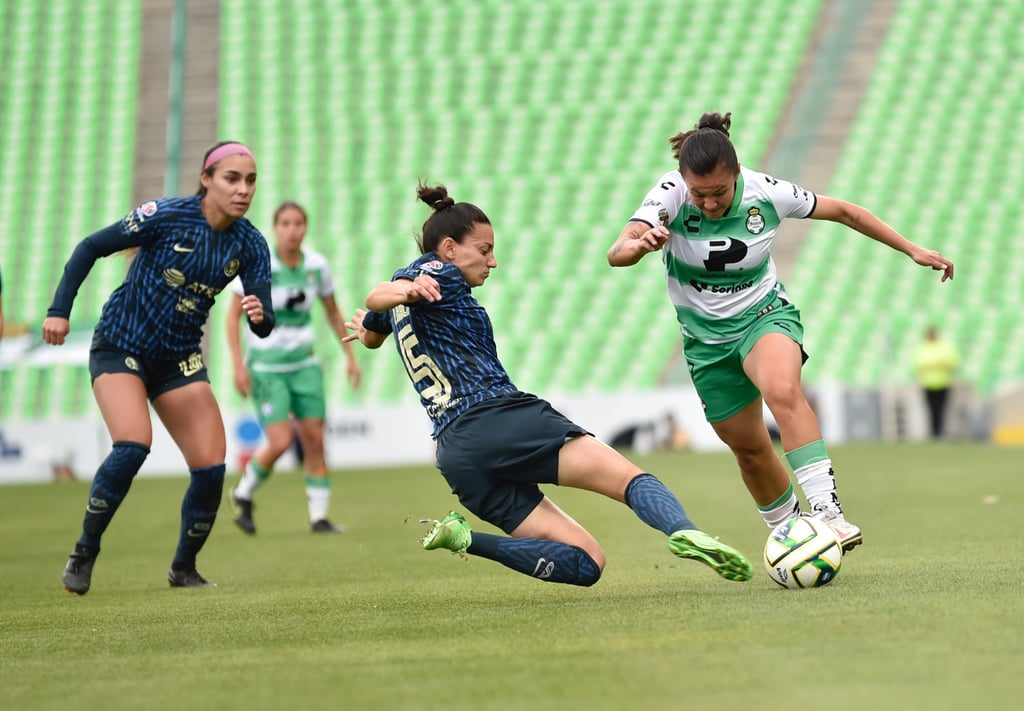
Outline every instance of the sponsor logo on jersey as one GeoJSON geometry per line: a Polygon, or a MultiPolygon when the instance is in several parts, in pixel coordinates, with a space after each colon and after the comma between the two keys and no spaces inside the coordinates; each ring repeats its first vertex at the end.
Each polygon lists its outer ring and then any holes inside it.
{"type": "Polygon", "coordinates": [[[186,278],[183,272],[176,269],[168,268],[163,271],[162,275],[165,282],[170,286],[175,287],[179,287],[185,285],[186,278]]]}
{"type": "Polygon", "coordinates": [[[754,284],[753,280],[731,285],[714,285],[692,279],[689,283],[692,288],[699,292],[707,291],[711,293],[730,294],[745,290],[751,288],[754,284]]]}
{"type": "Polygon", "coordinates": [[[183,253],[191,253],[195,249],[192,247],[185,246],[180,243],[175,243],[172,248],[174,252],[183,253]]]}
{"type": "Polygon", "coordinates": [[[748,216],[745,223],[746,228],[752,235],[758,235],[765,229],[766,223],[764,218],[760,213],[759,208],[753,207],[748,210],[748,216]]]}
{"type": "Polygon", "coordinates": [[[190,313],[196,310],[198,303],[195,299],[184,297],[179,300],[175,307],[177,311],[185,313],[190,313]]]}
{"type": "Polygon", "coordinates": [[[202,295],[212,299],[219,293],[220,289],[196,282],[192,282],[185,288],[194,293],[202,295]]]}

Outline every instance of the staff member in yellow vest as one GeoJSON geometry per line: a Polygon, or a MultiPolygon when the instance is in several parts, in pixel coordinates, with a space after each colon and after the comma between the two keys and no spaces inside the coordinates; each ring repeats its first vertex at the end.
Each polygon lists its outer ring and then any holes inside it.
{"type": "Polygon", "coordinates": [[[943,436],[946,408],[950,389],[953,382],[955,372],[960,364],[960,357],[955,347],[950,343],[940,338],[937,329],[934,325],[928,327],[924,339],[915,351],[914,362],[918,381],[924,392],[929,413],[931,438],[938,439],[943,436]]]}

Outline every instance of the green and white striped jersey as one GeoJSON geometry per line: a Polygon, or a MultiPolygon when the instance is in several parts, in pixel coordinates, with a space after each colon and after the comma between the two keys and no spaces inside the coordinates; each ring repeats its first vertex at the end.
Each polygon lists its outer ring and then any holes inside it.
{"type": "MultiPolygon", "coordinates": [[[[293,269],[282,263],[275,250],[271,249],[271,292],[276,321],[273,331],[265,338],[258,338],[246,328],[246,364],[251,370],[259,372],[290,372],[314,365],[318,362],[313,352],[314,336],[312,325],[312,309],[315,302],[334,293],[333,280],[325,256],[304,247],[299,265],[293,269]]],[[[235,294],[242,295],[242,284],[237,280],[231,285],[235,294]]]]}
{"type": "Polygon", "coordinates": [[[662,250],[669,295],[684,335],[709,344],[730,342],[739,339],[764,308],[777,297],[786,298],[783,285],[778,281],[770,247],[784,217],[809,217],[816,204],[816,196],[798,185],[741,167],[733,204],[723,217],[715,219],[706,218],[693,202],[678,169],[666,173],[650,191],[631,219],[668,227],[671,235],[662,250]]]}

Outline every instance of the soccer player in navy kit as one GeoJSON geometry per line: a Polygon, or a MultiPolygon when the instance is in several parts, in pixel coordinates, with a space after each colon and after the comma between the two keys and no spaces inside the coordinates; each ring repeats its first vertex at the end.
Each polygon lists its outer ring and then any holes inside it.
{"type": "Polygon", "coordinates": [[[675,496],[654,476],[640,469],[537,397],[517,390],[498,358],[490,318],[470,292],[483,284],[497,264],[494,257],[494,232],[486,215],[476,205],[452,200],[444,187],[418,186],[418,197],[435,211],[422,227],[421,257],[370,292],[365,302],[370,311],[359,310],[348,325],[355,333],[346,337],[373,349],[381,346],[390,333],[433,425],[438,467],[463,506],[511,536],[474,532],[461,514],[454,512],[434,524],[422,541],[423,547],[485,557],[543,581],[589,586],[597,582],[605,565],[604,553],[592,535],[542,493],[537,484],[555,484],[594,491],[629,505],[641,520],[668,536],[668,548],[679,557],[700,560],[728,580],[749,580],[753,566],[737,551],[695,528],[675,496]]]}
{"type": "Polygon", "coordinates": [[[275,325],[270,293],[270,256],[265,237],[244,217],[256,188],[256,164],[250,149],[238,142],[222,142],[211,147],[205,155],[197,195],[148,201],[114,224],[86,238],[76,248],[67,264],[42,328],[44,341],[61,346],[69,330],[69,317],[75,295],[96,259],[130,248],[138,249],[125,279],[104,305],[90,351],[90,369],[94,395],[113,442],[112,451],[98,468],[89,495],[81,535],[61,577],[67,591],[84,595],[90,588],[93,565],[100,549],[100,539],[149,452],[153,436],[147,398],[181,451],[192,475],[183,500],[179,543],[167,577],[172,587],[213,587],[196,569],[196,557],[212,529],[222,494],[226,452],[226,434],[200,348],[202,329],[216,295],[238,275],[245,287],[243,306],[253,332],[266,337],[275,325]]]}

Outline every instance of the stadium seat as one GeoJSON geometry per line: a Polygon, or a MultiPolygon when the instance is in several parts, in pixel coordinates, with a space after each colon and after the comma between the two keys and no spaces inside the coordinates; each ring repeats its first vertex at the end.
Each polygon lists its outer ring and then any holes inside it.
{"type": "Polygon", "coordinates": [[[1024,339],[1024,325],[1007,295],[1024,292],[1013,224],[1016,220],[1010,193],[1022,171],[1022,161],[1005,158],[1024,154],[1024,136],[1008,118],[1024,93],[1024,75],[1011,69],[1013,47],[1024,21],[1024,8],[1006,4],[977,6],[964,13],[962,3],[904,0],[897,7],[865,96],[828,193],[865,205],[917,243],[940,250],[956,262],[956,280],[939,285],[935,274],[914,269],[905,258],[844,230],[816,223],[787,284],[808,323],[808,341],[826,356],[808,361],[807,379],[863,384],[913,382],[912,355],[928,324],[935,323],[964,353],[960,376],[988,395],[1001,383],[1024,378],[1024,360],[1012,357],[1015,345],[1024,339]],[[882,341],[888,346],[858,349],[882,341]],[[898,311],[907,311],[908,317],[896,321],[898,311]]]}
{"type": "MultiPolygon", "coordinates": [[[[70,252],[79,239],[127,212],[131,198],[141,15],[141,4],[125,5],[115,0],[78,3],[71,0],[52,0],[46,3],[16,3],[3,13],[5,36],[18,39],[5,48],[0,119],[0,162],[3,172],[0,196],[6,208],[0,212],[0,261],[3,270],[5,319],[8,324],[24,324],[35,330],[41,322],[70,252]]],[[[66,371],[56,365],[53,378],[61,382],[61,392],[38,393],[51,376],[45,369],[19,367],[3,373],[4,380],[13,372],[17,381],[16,396],[5,402],[5,416],[41,416],[88,407],[76,400],[65,402],[65,393],[78,392],[81,371],[66,371]]],[[[103,300],[124,275],[118,260],[101,260],[80,290],[72,316],[73,324],[89,328],[97,321],[103,300]]]]}
{"type": "MultiPolygon", "coordinates": [[[[287,195],[306,204],[318,222],[311,225],[310,243],[330,257],[346,312],[360,305],[362,293],[416,255],[410,238],[429,213],[412,196],[417,179],[445,181],[456,198],[479,203],[495,223],[499,269],[479,298],[490,308],[505,364],[523,386],[570,391],[654,386],[679,342],[658,265],[628,273],[607,267],[604,253],[655,178],[672,165],[666,139],[710,109],[732,110],[737,116],[735,137],[748,162],[764,153],[821,3],[758,6],[751,9],[614,0],[595,8],[563,3],[540,4],[490,0],[425,6],[416,2],[336,4],[266,2],[257,7],[236,0],[223,3],[222,70],[232,98],[221,103],[221,119],[227,133],[248,137],[261,156],[261,188],[252,212],[256,224],[267,227],[269,205],[287,195]],[[738,62],[722,62],[714,83],[694,93],[691,85],[705,81],[692,67],[728,56],[729,47],[740,47],[738,62]],[[658,26],[677,27],[678,42],[648,44],[631,41],[658,26]],[[643,367],[631,366],[640,343],[649,359],[643,367]],[[658,112],[635,111],[644,102],[660,102],[658,112]],[[608,337],[615,323],[623,323],[622,332],[608,337]],[[349,22],[327,22],[341,12],[349,22]]],[[[404,372],[361,354],[368,376],[363,392],[353,395],[338,375],[329,378],[332,402],[407,396],[404,372]]],[[[329,373],[341,374],[340,351],[329,336],[317,342],[329,373]]],[[[214,381],[224,391],[231,386],[222,355],[214,381]]]]}

